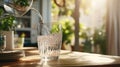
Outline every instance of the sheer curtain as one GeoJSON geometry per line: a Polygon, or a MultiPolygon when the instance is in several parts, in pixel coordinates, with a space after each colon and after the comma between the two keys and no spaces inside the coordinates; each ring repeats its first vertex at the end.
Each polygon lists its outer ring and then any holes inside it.
{"type": "Polygon", "coordinates": [[[108,46],[107,51],[107,53],[110,55],[119,55],[120,57],[120,3],[119,5],[120,1],[120,0],[107,0],[108,1],[107,4],[108,2],[107,6],[108,10],[107,14],[108,12],[107,17],[107,25],[106,23],[107,27],[107,30],[106,28],[107,32],[107,36],[108,40],[107,42],[108,42],[107,48],[108,46]]]}

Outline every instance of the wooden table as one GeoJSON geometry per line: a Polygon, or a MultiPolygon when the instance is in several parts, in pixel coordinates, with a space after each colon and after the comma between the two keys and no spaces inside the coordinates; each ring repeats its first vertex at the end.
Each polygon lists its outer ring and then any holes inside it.
{"type": "Polygon", "coordinates": [[[20,60],[14,61],[8,61],[0,62],[0,67],[120,67],[120,57],[116,56],[110,56],[106,55],[94,54],[90,53],[76,52],[72,51],[71,53],[71,51],[61,50],[61,53],[58,61],[53,61],[49,62],[45,65],[41,65],[40,62],[40,58],[38,50],[36,48],[33,48],[29,49],[23,49],[25,50],[25,54],[26,56],[22,58],[18,59],[20,60]]]}

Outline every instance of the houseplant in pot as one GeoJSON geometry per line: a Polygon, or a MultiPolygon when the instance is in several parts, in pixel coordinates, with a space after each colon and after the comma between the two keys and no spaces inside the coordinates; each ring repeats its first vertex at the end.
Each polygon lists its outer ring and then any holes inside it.
{"type": "Polygon", "coordinates": [[[13,31],[15,24],[14,23],[15,17],[11,14],[6,12],[3,6],[0,6],[0,35],[5,35],[6,37],[6,50],[12,50],[14,47],[14,31],[13,31]]]}
{"type": "MultiPolygon", "coordinates": [[[[27,10],[28,12],[31,7],[33,2],[33,0],[3,0],[3,5],[5,12],[9,13],[9,16],[10,14],[15,15],[13,16],[10,16],[8,22],[9,20],[11,23],[10,24],[11,26],[5,30],[13,30],[14,29],[14,25],[13,20],[14,22],[14,16],[17,17],[22,16],[26,13],[27,13],[27,10]]],[[[3,19],[3,22],[6,22],[7,20],[4,21],[3,19]]],[[[11,37],[13,37],[12,35],[11,37]]],[[[6,15],[6,14],[5,13],[5,15],[6,15]]],[[[8,33],[7,32],[7,34],[8,34],[8,33]]]]}

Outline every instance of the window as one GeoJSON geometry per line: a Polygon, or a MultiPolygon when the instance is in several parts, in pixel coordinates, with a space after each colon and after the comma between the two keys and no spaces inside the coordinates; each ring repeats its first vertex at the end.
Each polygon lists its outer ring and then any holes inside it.
{"type": "Polygon", "coordinates": [[[79,12],[80,16],[78,16],[79,18],[79,26],[76,28],[79,28],[79,41],[80,51],[88,52],[92,52],[105,54],[105,49],[106,51],[105,44],[106,46],[105,28],[106,7],[106,0],[64,0],[66,1],[62,0],[51,0],[52,6],[52,11],[51,15],[52,19],[52,22],[58,22],[62,23],[63,27],[63,44],[69,45],[72,46],[76,46],[74,39],[75,39],[75,34],[74,34],[76,29],[74,24],[78,22],[75,21],[75,18],[73,16],[75,9],[76,5],[75,7],[75,1],[76,1],[80,2],[78,7],[79,7],[79,12]]]}

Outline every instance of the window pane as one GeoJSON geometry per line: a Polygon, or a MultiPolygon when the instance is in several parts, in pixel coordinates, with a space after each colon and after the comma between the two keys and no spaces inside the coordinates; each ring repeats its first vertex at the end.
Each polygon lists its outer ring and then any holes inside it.
{"type": "MultiPolygon", "coordinates": [[[[80,14],[79,21],[80,30],[79,35],[79,41],[80,51],[88,52],[92,52],[105,54],[106,46],[105,48],[106,42],[105,32],[106,12],[106,0],[80,0],[79,13],[80,14]]],[[[74,44],[75,40],[74,42],[74,34],[75,26],[74,28],[75,21],[73,17],[74,10],[75,8],[75,4],[74,2],[78,0],[65,0],[65,6],[61,7],[59,5],[64,5],[63,4],[63,0],[58,1],[57,3],[53,0],[51,1],[52,3],[52,12],[51,14],[52,18],[52,22],[58,22],[62,23],[63,27],[63,44],[67,44],[68,47],[68,45],[72,46],[76,46],[74,44]],[[55,4],[60,4],[58,5],[55,4]]]]}

